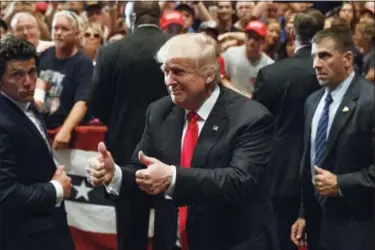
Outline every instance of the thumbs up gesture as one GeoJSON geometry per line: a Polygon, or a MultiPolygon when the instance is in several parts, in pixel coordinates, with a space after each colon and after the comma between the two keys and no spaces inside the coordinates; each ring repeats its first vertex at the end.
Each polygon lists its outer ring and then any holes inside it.
{"type": "Polygon", "coordinates": [[[334,197],[339,195],[339,189],[337,180],[337,176],[329,171],[321,168],[317,166],[315,166],[315,172],[314,183],[315,187],[320,194],[320,195],[328,197],[334,197]]]}
{"type": "Polygon", "coordinates": [[[115,171],[115,166],[114,161],[110,153],[103,142],[98,143],[98,149],[99,155],[95,158],[90,159],[89,162],[89,168],[87,168],[88,176],[88,181],[95,187],[99,187],[104,185],[104,184],[108,185],[111,181],[113,178],[115,171]]]}
{"type": "Polygon", "coordinates": [[[170,186],[172,181],[173,171],[173,166],[167,165],[155,158],[147,156],[141,150],[138,155],[139,162],[147,167],[147,168],[136,171],[136,183],[139,185],[140,189],[149,194],[156,195],[167,191],[170,186]]]}

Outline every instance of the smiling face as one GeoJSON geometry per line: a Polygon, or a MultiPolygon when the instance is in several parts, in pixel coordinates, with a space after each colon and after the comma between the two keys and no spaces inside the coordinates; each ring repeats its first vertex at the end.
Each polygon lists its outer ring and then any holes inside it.
{"type": "Polygon", "coordinates": [[[32,17],[28,15],[24,15],[19,17],[18,18],[16,25],[13,30],[14,35],[17,37],[22,38],[34,44],[34,46],[37,46],[39,41],[40,35],[40,31],[37,23],[36,20],[32,17]]]}
{"type": "Polygon", "coordinates": [[[209,82],[207,77],[198,70],[198,65],[196,61],[191,59],[183,58],[174,58],[165,63],[162,68],[165,76],[165,83],[172,99],[172,101],[178,106],[186,108],[184,109],[192,110],[196,109],[197,103],[199,103],[206,98],[207,90],[209,86],[209,82]]]}
{"type": "Polygon", "coordinates": [[[337,48],[334,40],[329,38],[325,38],[318,43],[313,43],[312,45],[313,67],[316,72],[317,78],[321,86],[332,87],[334,88],[346,79],[351,68],[353,63],[353,55],[351,51],[346,52],[342,52],[337,48]]]}
{"type": "Polygon", "coordinates": [[[223,21],[227,21],[231,19],[232,17],[233,12],[233,8],[231,2],[229,1],[225,1],[221,2],[221,1],[217,3],[217,15],[219,20],[223,21]]]}
{"type": "Polygon", "coordinates": [[[35,59],[33,58],[26,60],[12,60],[7,62],[4,74],[1,80],[1,90],[7,95],[16,101],[25,103],[33,101],[34,92],[37,78],[38,77],[35,59]]]}
{"type": "Polygon", "coordinates": [[[267,25],[266,40],[267,44],[274,44],[278,43],[280,39],[281,27],[279,23],[275,22],[271,22],[271,23],[267,25]]]}

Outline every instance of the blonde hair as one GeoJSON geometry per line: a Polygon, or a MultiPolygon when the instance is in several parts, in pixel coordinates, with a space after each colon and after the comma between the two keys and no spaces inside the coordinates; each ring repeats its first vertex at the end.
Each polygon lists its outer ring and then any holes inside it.
{"type": "Polygon", "coordinates": [[[220,77],[218,59],[220,52],[217,42],[209,36],[201,33],[196,34],[194,33],[187,33],[179,35],[173,37],[164,44],[157,53],[156,57],[157,61],[163,64],[168,62],[173,59],[188,59],[196,62],[199,71],[204,74],[215,73],[216,75],[215,80],[218,80],[220,77]]]}
{"type": "Polygon", "coordinates": [[[99,34],[101,38],[100,37],[101,41],[101,44],[105,43],[104,42],[104,30],[101,24],[99,23],[91,23],[87,24],[84,28],[83,31],[86,32],[90,30],[99,34]]]}

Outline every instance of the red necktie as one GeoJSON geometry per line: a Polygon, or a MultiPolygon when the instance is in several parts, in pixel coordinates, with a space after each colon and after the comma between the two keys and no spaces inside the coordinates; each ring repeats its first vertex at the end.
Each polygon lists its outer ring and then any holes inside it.
{"type": "MultiPolygon", "coordinates": [[[[181,167],[188,168],[190,167],[192,158],[194,151],[194,149],[198,139],[199,130],[197,121],[199,120],[199,115],[195,112],[191,112],[187,114],[188,125],[183,141],[181,156],[181,161],[180,163],[181,167]]],[[[179,223],[180,241],[182,250],[188,250],[188,247],[186,233],[187,209],[187,206],[179,208],[179,223]]]]}

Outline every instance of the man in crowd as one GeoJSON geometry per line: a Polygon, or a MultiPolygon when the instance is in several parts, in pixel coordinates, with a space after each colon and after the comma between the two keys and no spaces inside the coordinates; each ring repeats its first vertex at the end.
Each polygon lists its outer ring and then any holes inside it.
{"type": "Polygon", "coordinates": [[[270,180],[270,190],[273,201],[274,211],[277,219],[280,243],[282,250],[296,250],[296,248],[290,240],[290,229],[293,224],[298,213],[300,202],[299,172],[303,146],[304,112],[303,106],[306,98],[320,87],[314,71],[312,67],[311,46],[311,40],[315,33],[323,29],[324,23],[324,17],[318,10],[310,10],[296,14],[294,21],[294,27],[296,39],[296,51],[293,57],[283,60],[274,63],[261,69],[258,74],[253,95],[253,99],[263,104],[274,115],[276,120],[275,137],[272,156],[271,157],[269,170],[270,180]]]}
{"type": "Polygon", "coordinates": [[[172,36],[175,35],[184,33],[186,31],[184,27],[184,20],[183,16],[180,12],[176,11],[165,11],[160,21],[160,28],[168,34],[172,36]]]}
{"type": "Polygon", "coordinates": [[[11,21],[10,26],[12,30],[12,34],[17,37],[25,39],[32,43],[37,49],[38,54],[39,53],[54,45],[54,43],[50,41],[45,41],[41,40],[41,33],[36,19],[31,13],[25,12],[20,12],[15,14],[11,21]]]}
{"type": "MultiPolygon", "coordinates": [[[[151,104],[146,112],[146,126],[142,138],[133,154],[132,161],[121,168],[114,164],[113,159],[103,143],[99,144],[100,158],[92,159],[89,170],[89,180],[96,186],[106,185],[108,192],[113,195],[120,195],[120,199],[131,199],[142,202],[143,206],[137,213],[147,217],[147,208],[155,206],[155,235],[153,241],[153,250],[188,249],[242,249],[277,250],[277,232],[264,174],[271,150],[273,129],[273,117],[262,105],[218,84],[220,77],[217,63],[219,52],[216,42],[207,35],[190,33],[173,37],[159,50],[157,57],[162,64],[166,86],[170,93],[170,97],[165,97],[151,104]]],[[[133,249],[143,249],[145,242],[139,241],[133,249]]],[[[143,230],[148,229],[144,219],[138,222],[143,224],[143,230]]]]}
{"type": "Polygon", "coordinates": [[[74,127],[84,121],[88,121],[89,117],[85,116],[87,112],[86,92],[90,85],[93,71],[93,65],[91,60],[78,49],[78,42],[80,31],[77,17],[75,13],[64,10],[55,14],[52,26],[52,35],[55,46],[48,49],[41,54],[40,59],[40,80],[37,87],[36,100],[40,102],[47,128],[50,129],[60,128],[53,141],[52,147],[57,150],[65,148],[69,145],[74,127]]]}
{"type": "Polygon", "coordinates": [[[354,46],[350,30],[329,28],[317,33],[312,41],[313,66],[322,89],[315,92],[307,99],[305,106],[305,142],[302,160],[302,195],[303,199],[300,217],[293,226],[291,237],[295,244],[300,245],[305,244],[304,231],[307,235],[308,250],[351,250],[355,249],[368,250],[375,249],[374,194],[375,181],[374,148],[372,144],[374,121],[374,86],[368,81],[355,74],[353,68],[353,54],[354,46]]]}
{"type": "MultiPolygon", "coordinates": [[[[159,23],[161,13],[158,2],[136,1],[133,7],[133,13],[129,12],[130,22],[130,30],[134,30],[123,39],[104,47],[99,50],[93,81],[90,99],[90,106],[94,115],[100,119],[108,128],[106,139],[107,145],[117,163],[124,166],[130,160],[131,155],[142,135],[145,122],[144,113],[150,103],[168,94],[164,84],[164,78],[159,65],[155,59],[155,54],[168,39],[168,35],[160,30],[159,23]]],[[[144,209],[142,205],[136,202],[130,202],[119,199],[116,203],[118,250],[131,249],[136,249],[133,245],[143,234],[138,232],[138,224],[143,222],[144,218],[139,221],[136,215],[140,209],[144,209]]]]}
{"type": "Polygon", "coordinates": [[[262,46],[264,43],[266,32],[266,25],[260,21],[251,21],[245,28],[246,36],[247,34],[245,45],[229,48],[223,55],[226,75],[230,80],[233,86],[250,98],[252,95],[255,82],[258,72],[263,67],[273,63],[274,61],[262,51],[262,46]]]}
{"type": "Polygon", "coordinates": [[[73,250],[74,248],[67,223],[66,214],[63,201],[69,197],[71,189],[71,180],[66,174],[63,166],[56,168],[47,139],[47,135],[41,115],[33,105],[33,98],[37,77],[37,53],[33,44],[21,39],[10,36],[1,40],[0,55],[0,189],[0,250],[48,250],[52,249],[61,250],[73,250]]]}

